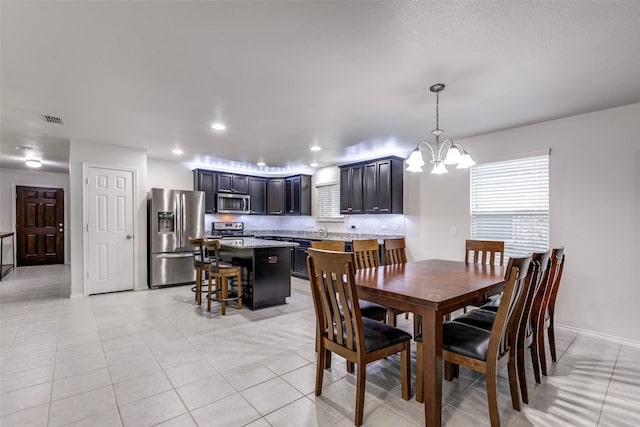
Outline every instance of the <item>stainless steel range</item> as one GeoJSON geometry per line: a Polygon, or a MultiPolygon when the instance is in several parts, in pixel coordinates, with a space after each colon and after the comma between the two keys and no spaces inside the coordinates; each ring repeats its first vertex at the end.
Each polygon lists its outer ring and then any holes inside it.
{"type": "Polygon", "coordinates": [[[254,234],[250,233],[246,233],[244,229],[244,223],[240,222],[212,222],[212,237],[217,238],[227,239],[231,238],[250,237],[254,237],[254,234]]]}

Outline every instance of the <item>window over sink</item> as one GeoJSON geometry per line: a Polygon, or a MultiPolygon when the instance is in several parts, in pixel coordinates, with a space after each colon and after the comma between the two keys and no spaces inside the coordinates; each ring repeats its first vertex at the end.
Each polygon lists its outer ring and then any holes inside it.
{"type": "Polygon", "coordinates": [[[326,220],[332,221],[343,220],[343,217],[340,212],[340,185],[338,181],[334,183],[328,183],[316,185],[317,203],[317,217],[319,221],[326,220]]]}

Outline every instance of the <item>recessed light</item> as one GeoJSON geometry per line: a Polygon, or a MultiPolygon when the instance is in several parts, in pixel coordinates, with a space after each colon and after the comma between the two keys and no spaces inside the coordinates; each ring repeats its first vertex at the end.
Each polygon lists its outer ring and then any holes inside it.
{"type": "Polygon", "coordinates": [[[266,166],[266,163],[261,161],[259,162],[257,162],[257,166],[261,167],[266,166]]]}
{"type": "Polygon", "coordinates": [[[309,149],[312,151],[320,151],[321,149],[321,147],[316,145],[314,146],[313,146],[309,149]]]}
{"type": "Polygon", "coordinates": [[[36,159],[27,159],[26,161],[26,165],[33,168],[40,168],[42,165],[41,161],[36,159]]]}
{"type": "Polygon", "coordinates": [[[225,125],[221,123],[213,123],[211,126],[212,129],[220,131],[223,131],[227,129],[226,125],[225,125]]]}
{"type": "Polygon", "coordinates": [[[310,163],[310,166],[315,168],[316,167],[320,166],[319,165],[317,162],[314,162],[310,163]]]}
{"type": "Polygon", "coordinates": [[[172,153],[178,155],[183,154],[183,150],[179,148],[176,148],[172,150],[172,153]]]}

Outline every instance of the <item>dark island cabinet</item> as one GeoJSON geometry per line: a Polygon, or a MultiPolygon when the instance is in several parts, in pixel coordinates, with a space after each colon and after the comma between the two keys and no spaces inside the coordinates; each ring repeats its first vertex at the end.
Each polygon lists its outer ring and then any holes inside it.
{"type": "Polygon", "coordinates": [[[285,187],[285,180],[281,178],[272,178],[267,180],[267,214],[272,215],[280,215],[284,214],[285,208],[285,201],[284,197],[285,187]]]}
{"type": "Polygon", "coordinates": [[[233,193],[242,194],[249,194],[249,187],[248,176],[244,175],[217,173],[217,192],[233,193]]]}
{"type": "Polygon", "coordinates": [[[390,157],[367,162],[356,165],[341,166],[341,212],[350,214],[357,213],[380,214],[403,214],[403,158],[390,157]]]}
{"type": "Polygon", "coordinates": [[[341,167],[340,174],[340,212],[344,214],[354,214],[363,213],[362,207],[363,165],[356,165],[354,166],[347,166],[341,167]]]}
{"type": "Polygon", "coordinates": [[[266,204],[267,182],[267,178],[255,177],[250,176],[249,179],[250,212],[250,214],[255,214],[262,215],[266,214],[266,204]]]}
{"type": "Polygon", "coordinates": [[[194,190],[199,191],[203,191],[205,194],[205,213],[210,214],[215,213],[216,187],[216,173],[213,171],[198,169],[193,170],[194,180],[194,190]]]}

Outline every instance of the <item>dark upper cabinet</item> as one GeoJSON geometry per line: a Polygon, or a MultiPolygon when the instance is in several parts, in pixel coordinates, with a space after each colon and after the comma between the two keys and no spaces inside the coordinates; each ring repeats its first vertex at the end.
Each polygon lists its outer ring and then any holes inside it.
{"type": "Polygon", "coordinates": [[[307,175],[300,175],[296,176],[285,178],[285,214],[292,215],[311,215],[311,176],[307,175]]]}
{"type": "Polygon", "coordinates": [[[205,213],[215,213],[216,187],[216,173],[212,171],[198,169],[193,170],[194,178],[194,190],[199,191],[203,191],[205,194],[205,213]]]}
{"type": "Polygon", "coordinates": [[[267,180],[267,214],[274,215],[280,215],[284,214],[285,208],[285,180],[281,178],[272,178],[267,180]]]}
{"type": "Polygon", "coordinates": [[[362,165],[342,166],[340,172],[340,212],[344,214],[355,214],[363,212],[362,207],[363,173],[363,169],[362,165]]]}
{"type": "Polygon", "coordinates": [[[341,167],[341,213],[367,213],[398,214],[403,213],[403,159],[392,157],[368,162],[357,165],[350,165],[341,167]],[[361,181],[357,180],[358,174],[357,169],[360,168],[361,181]],[[361,205],[357,206],[359,200],[361,205]],[[361,182],[361,186],[357,185],[361,182]]]}
{"type": "Polygon", "coordinates": [[[249,194],[249,185],[248,176],[244,175],[217,173],[217,192],[223,192],[243,194],[249,194]]]}
{"type": "Polygon", "coordinates": [[[267,183],[267,178],[255,177],[250,176],[249,179],[250,210],[250,214],[266,214],[266,205],[267,183]]]}

